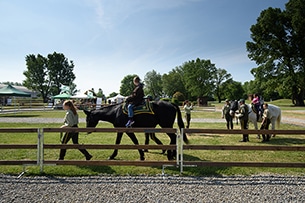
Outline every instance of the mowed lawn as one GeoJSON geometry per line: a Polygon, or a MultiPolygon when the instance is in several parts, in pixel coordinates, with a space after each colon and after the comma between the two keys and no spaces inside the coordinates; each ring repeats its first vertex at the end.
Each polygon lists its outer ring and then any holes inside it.
{"type": "MultiPolygon", "coordinates": [[[[247,151],[186,150],[184,156],[184,160],[189,161],[193,160],[198,161],[236,161],[240,162],[244,161],[263,162],[305,162],[305,152],[247,151]]],[[[270,145],[293,146],[304,146],[305,142],[305,135],[278,135],[268,143],[263,143],[254,135],[250,135],[250,142],[246,143],[239,142],[241,135],[237,135],[207,134],[199,133],[188,135],[191,144],[220,145],[227,145],[266,146],[270,145]]],[[[49,175],[75,176],[104,174],[125,175],[153,175],[161,173],[161,167],[110,166],[44,166],[44,172],[49,175]]],[[[193,175],[197,176],[214,175],[248,175],[266,173],[298,175],[304,175],[305,170],[300,168],[266,168],[220,167],[184,167],[184,175],[193,175]]],[[[1,144],[37,144],[37,133],[0,133],[1,144]]],[[[79,140],[79,144],[114,144],[117,133],[93,133],[89,135],[85,133],[80,133],[79,140]]],[[[7,150],[1,149],[0,151],[2,160],[35,160],[37,155],[36,150],[22,149],[7,150]]],[[[58,111],[28,112],[9,114],[0,114],[0,117],[15,118],[13,117],[44,118],[62,118],[64,115],[64,111],[58,111]]],[[[60,127],[59,123],[41,123],[0,123],[1,128],[39,128],[60,127]]],[[[116,160],[139,160],[139,155],[137,150],[120,150],[116,160]]],[[[211,112],[200,109],[195,110],[192,114],[192,118],[221,118],[220,112],[211,112]]],[[[199,123],[191,122],[191,128],[225,129],[225,123],[199,123]]],[[[93,156],[93,160],[106,160],[111,154],[113,150],[88,150],[93,156]]],[[[146,160],[167,160],[166,155],[161,154],[161,150],[150,150],[145,156],[146,160]]],[[[23,170],[23,166],[0,166],[0,173],[9,174],[18,174],[23,170]]],[[[45,143],[50,144],[55,144],[60,143],[60,133],[45,133],[45,143]]],[[[83,156],[78,150],[71,149],[67,151],[66,160],[85,160],[83,156]]],[[[45,160],[57,160],[59,153],[59,149],[45,149],[44,154],[45,160]]],[[[39,167],[29,165],[26,169],[28,175],[35,175],[39,174],[39,167]]],[[[300,129],[305,130],[304,126],[281,124],[281,129],[300,129]]],[[[169,139],[167,135],[163,133],[158,133],[157,136],[164,144],[169,144],[169,139]]],[[[179,174],[179,170],[175,167],[168,167],[164,170],[168,174],[179,174]]],[[[99,128],[113,127],[110,123],[100,122],[98,126],[99,128]]],[[[122,140],[122,144],[132,144],[128,136],[124,135],[122,140]]],[[[144,133],[137,133],[140,144],[144,144],[144,133]]],[[[79,112],[81,118],[85,117],[84,112],[79,112]]],[[[80,127],[85,127],[85,123],[80,123],[80,127]]],[[[235,124],[234,129],[241,129],[235,124]]],[[[249,128],[253,128],[252,123],[249,128]]],[[[152,140],[150,144],[155,144],[152,140]]]]}

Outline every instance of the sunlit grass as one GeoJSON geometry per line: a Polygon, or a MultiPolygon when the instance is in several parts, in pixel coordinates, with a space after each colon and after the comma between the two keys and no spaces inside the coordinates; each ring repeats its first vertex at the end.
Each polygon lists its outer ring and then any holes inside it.
{"type": "MultiPolygon", "coordinates": [[[[303,152],[274,152],[252,151],[229,151],[185,150],[184,160],[189,161],[236,161],[279,162],[305,162],[305,157],[303,152]]],[[[161,173],[161,167],[145,167],[123,166],[44,166],[44,172],[49,175],[77,176],[88,175],[108,174],[123,175],[137,175],[141,174],[152,175],[161,173]]],[[[304,135],[278,135],[268,143],[261,143],[261,140],[256,139],[256,135],[250,135],[250,143],[240,143],[241,135],[230,135],[196,133],[188,136],[191,144],[222,145],[261,145],[259,146],[276,145],[295,146],[304,145],[304,135]]],[[[295,174],[299,175],[304,173],[304,169],[261,168],[222,167],[202,167],[194,168],[185,166],[184,175],[230,175],[234,174],[247,175],[263,173],[295,174]]],[[[1,143],[9,144],[33,144],[37,143],[37,133],[0,133],[1,143]]],[[[116,133],[93,133],[89,135],[85,133],[80,133],[79,140],[79,144],[114,144],[116,133]]],[[[35,150],[24,150],[18,149],[16,150],[1,150],[2,160],[35,160],[37,155],[35,150]]],[[[58,127],[58,124],[46,124],[42,123],[36,124],[12,123],[1,123],[1,127],[11,127],[15,128],[20,127],[40,128],[47,127],[58,127]]],[[[120,150],[116,160],[139,160],[139,155],[137,150],[120,150]]],[[[88,150],[93,156],[93,160],[106,160],[111,154],[113,150],[88,150]]],[[[202,128],[225,129],[225,123],[191,123],[191,128],[202,128]]],[[[150,150],[150,152],[145,154],[146,160],[167,160],[166,155],[161,154],[161,150],[150,150]]],[[[0,166],[0,173],[11,174],[19,174],[22,170],[22,166],[0,166]]],[[[50,144],[60,143],[60,133],[45,133],[45,143],[50,144]]],[[[84,160],[83,155],[77,150],[69,149],[65,158],[68,160],[84,160]]],[[[45,160],[57,160],[59,153],[59,149],[45,149],[44,154],[45,160]]],[[[169,144],[169,139],[167,135],[163,133],[158,133],[157,136],[164,144],[169,144]]],[[[26,168],[29,175],[35,175],[39,174],[39,167],[31,167],[26,168]]],[[[165,173],[172,174],[179,174],[179,169],[172,167],[167,167],[165,173]]],[[[303,129],[305,128],[292,125],[282,124],[281,129],[303,129]]],[[[127,135],[123,135],[122,144],[133,144],[127,135]]],[[[144,144],[144,133],[138,133],[136,134],[140,144],[144,144]]],[[[98,125],[98,127],[112,127],[111,124],[103,122],[98,125]]],[[[81,123],[79,127],[85,127],[85,123],[81,123]]],[[[235,125],[234,129],[240,129],[239,125],[235,125]]],[[[150,144],[155,144],[151,140],[150,144]]],[[[254,127],[250,125],[250,128],[254,127]]]]}
{"type": "MultiPolygon", "coordinates": [[[[185,150],[184,160],[219,161],[241,161],[274,162],[305,162],[304,152],[242,151],[229,151],[185,150]]],[[[242,136],[230,134],[229,135],[197,133],[189,135],[190,144],[223,145],[252,145],[265,146],[272,145],[295,146],[304,146],[305,142],[304,135],[278,135],[268,143],[263,143],[254,135],[250,135],[250,143],[244,143],[239,142],[242,136]]],[[[140,174],[153,175],[162,173],[160,167],[109,166],[44,166],[44,172],[49,175],[75,176],[104,174],[123,175],[138,175],[140,174]]],[[[283,174],[304,175],[304,169],[290,168],[254,168],[232,167],[184,167],[184,175],[247,175],[265,173],[274,173],[283,174]]],[[[0,143],[5,144],[37,144],[37,133],[0,133],[0,143]]],[[[116,133],[93,133],[89,135],[85,133],[80,133],[79,138],[79,144],[115,144],[116,133]]],[[[0,117],[12,118],[17,117],[58,118],[63,118],[65,113],[62,109],[52,111],[42,111],[18,112],[7,114],[0,114],[0,117]]],[[[31,149],[16,149],[12,150],[0,150],[2,160],[36,160],[37,152],[31,149]]],[[[1,128],[51,128],[61,126],[57,123],[0,123],[1,128]]],[[[218,111],[207,111],[201,107],[196,107],[192,113],[192,118],[197,118],[220,119],[222,114],[218,111]]],[[[285,100],[277,103],[289,111],[284,110],[283,116],[288,116],[294,118],[303,118],[303,112],[297,112],[295,107],[291,107],[286,103],[290,102],[285,100]]],[[[139,160],[139,154],[137,150],[119,150],[117,160],[139,160]]],[[[225,123],[197,123],[191,121],[191,128],[226,129],[225,123]]],[[[88,150],[93,156],[93,160],[106,160],[111,154],[113,150],[88,150]]],[[[146,160],[167,160],[166,155],[161,154],[161,150],[150,150],[150,152],[145,154],[146,160]]],[[[9,174],[19,174],[22,170],[22,166],[0,166],[0,173],[9,174]]],[[[60,133],[45,133],[45,143],[50,144],[55,144],[60,143],[60,133]]],[[[65,158],[68,160],[84,160],[84,156],[77,150],[69,149],[65,158]]],[[[45,160],[57,160],[59,153],[59,149],[45,149],[44,154],[45,160]]],[[[33,166],[26,167],[28,175],[35,175],[39,174],[39,167],[33,166]]],[[[169,139],[167,135],[163,133],[158,133],[157,136],[164,144],[169,144],[169,139]]],[[[285,124],[281,124],[281,129],[305,129],[305,127],[285,124]]],[[[167,174],[179,174],[179,170],[175,167],[169,167],[165,169],[167,174]]],[[[127,135],[124,134],[121,144],[133,144],[127,135]]],[[[113,127],[110,123],[102,122],[96,127],[105,128],[109,128],[113,127]]],[[[144,133],[138,133],[136,134],[140,144],[144,144],[144,133]]],[[[215,101],[214,105],[217,110],[221,109],[224,103],[216,103],[215,101]]],[[[79,111],[80,118],[85,118],[85,114],[81,111],[79,111]]],[[[234,129],[240,129],[240,126],[234,123],[234,129]]],[[[80,123],[79,127],[85,127],[85,123],[80,123]]],[[[250,130],[254,126],[250,123],[250,130]]],[[[152,140],[149,144],[155,144],[152,140]]]]}

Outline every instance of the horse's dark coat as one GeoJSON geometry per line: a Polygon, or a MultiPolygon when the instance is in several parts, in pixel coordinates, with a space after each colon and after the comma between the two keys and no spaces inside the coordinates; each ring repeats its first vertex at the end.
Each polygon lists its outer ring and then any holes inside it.
{"type": "MultiPolygon", "coordinates": [[[[149,128],[153,128],[158,125],[164,128],[173,128],[174,123],[177,115],[177,119],[179,128],[184,128],[184,124],[182,119],[181,112],[178,106],[174,104],[168,102],[162,101],[152,102],[154,114],[144,114],[136,115],[134,118],[135,124],[134,122],[133,127],[149,128]]],[[[113,124],[114,127],[124,127],[128,120],[127,115],[123,114],[121,103],[120,105],[115,105],[105,106],[98,110],[88,111],[84,111],[87,116],[86,120],[87,124],[87,127],[94,127],[98,124],[99,120],[107,121],[113,124]]],[[[176,144],[176,134],[172,133],[167,133],[170,138],[170,144],[176,144]]],[[[134,133],[126,133],[130,137],[134,144],[139,144],[137,139],[134,133]]],[[[173,159],[175,155],[175,151],[171,150],[167,150],[167,155],[169,160],[173,159]]],[[[117,133],[116,144],[120,144],[123,133],[117,133]]],[[[116,149],[110,157],[110,159],[114,159],[116,157],[118,150],[116,149]]],[[[139,150],[141,160],[145,160],[143,150],[139,150]]],[[[188,143],[188,140],[185,134],[183,135],[184,142],[188,143]]]]}

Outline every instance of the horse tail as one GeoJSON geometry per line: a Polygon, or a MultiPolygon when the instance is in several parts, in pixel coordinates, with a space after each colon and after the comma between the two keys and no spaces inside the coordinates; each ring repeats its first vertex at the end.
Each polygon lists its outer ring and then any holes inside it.
{"type": "MultiPolygon", "coordinates": [[[[180,131],[181,131],[182,128],[185,128],[184,122],[183,121],[181,112],[179,106],[174,103],[171,104],[176,108],[177,114],[177,120],[180,131]]],[[[183,133],[183,139],[185,143],[189,143],[189,141],[185,133],[183,133]]]]}

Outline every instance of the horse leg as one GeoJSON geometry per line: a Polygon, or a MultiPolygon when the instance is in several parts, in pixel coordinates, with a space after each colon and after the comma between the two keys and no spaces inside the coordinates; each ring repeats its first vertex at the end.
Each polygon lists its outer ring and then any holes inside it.
{"type": "MultiPolygon", "coordinates": [[[[150,133],[145,133],[145,145],[149,145],[149,141],[150,133]]],[[[148,152],[148,149],[145,149],[144,152],[148,152]]]]}
{"type": "MultiPolygon", "coordinates": [[[[134,133],[127,133],[127,134],[135,145],[139,145],[138,139],[136,137],[134,133]]],[[[140,156],[140,160],[145,160],[144,151],[142,149],[138,149],[140,156]]]]}
{"type": "MultiPolygon", "coordinates": [[[[122,137],[123,133],[117,133],[117,136],[115,144],[119,145],[121,142],[122,137]]],[[[115,149],[113,153],[112,154],[108,159],[111,160],[115,159],[115,157],[116,157],[118,153],[118,149],[115,149]]]]}
{"type": "MultiPolygon", "coordinates": [[[[256,130],[258,130],[258,125],[256,120],[256,118],[253,122],[255,129],[256,130]]],[[[257,139],[261,139],[260,134],[257,134],[257,139]]]]}
{"type": "Polygon", "coordinates": [[[235,115],[234,113],[233,118],[235,118],[236,122],[236,125],[238,125],[238,122],[239,118],[235,116],[235,115]]]}
{"type": "MultiPolygon", "coordinates": [[[[271,123],[272,127],[270,128],[273,130],[275,130],[275,123],[276,119],[272,118],[271,123]]],[[[273,134],[272,137],[275,137],[277,135],[273,134]]]]}
{"type": "MultiPolygon", "coordinates": [[[[155,143],[159,145],[163,145],[163,143],[156,137],[155,133],[150,133],[150,137],[155,143]]],[[[162,150],[162,154],[164,154],[166,151],[167,150],[162,150]]]]}
{"type": "MultiPolygon", "coordinates": [[[[167,150],[167,154],[168,160],[173,160],[174,158],[175,156],[176,158],[176,150],[167,150]]],[[[176,134],[171,133],[167,133],[170,138],[170,145],[176,145],[176,134]]]]}

